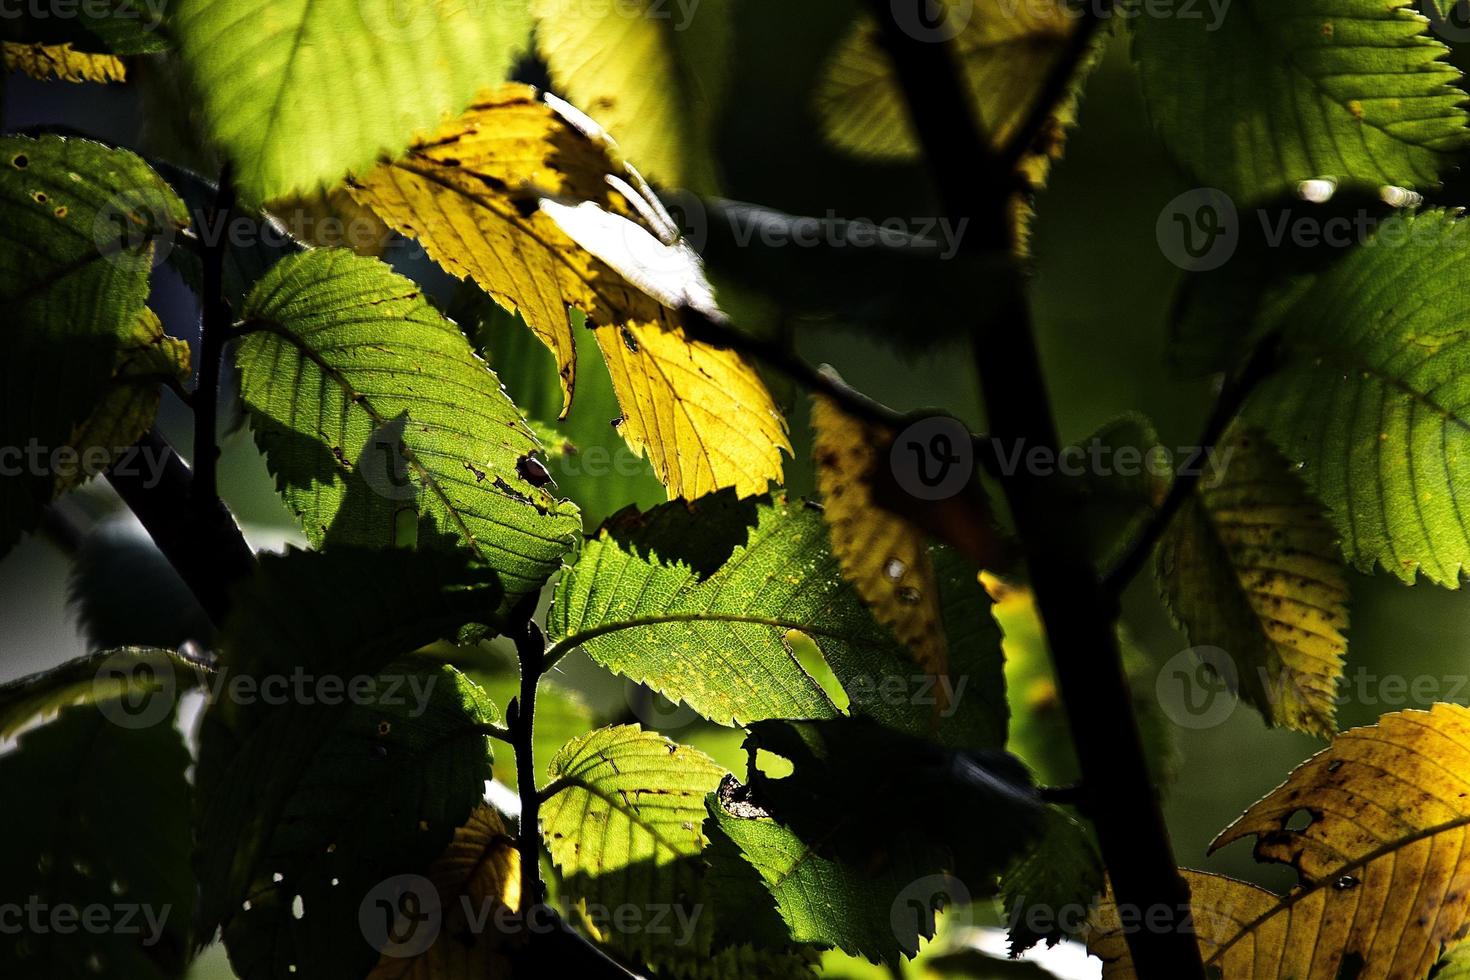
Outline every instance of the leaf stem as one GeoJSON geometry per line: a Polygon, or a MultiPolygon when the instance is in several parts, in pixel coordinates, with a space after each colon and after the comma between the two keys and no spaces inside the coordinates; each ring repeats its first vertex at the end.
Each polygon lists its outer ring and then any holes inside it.
{"type": "Polygon", "coordinates": [[[540,847],[539,810],[542,798],[537,789],[537,773],[534,755],[534,723],[536,696],[539,681],[546,668],[546,648],[544,634],[530,618],[515,638],[520,668],[520,693],[508,711],[509,733],[515,752],[521,808],[518,838],[521,866],[521,908],[527,914],[544,903],[545,891],[540,875],[540,847]]]}
{"type": "MultiPolygon", "coordinates": [[[[1085,547],[1085,528],[1075,507],[1068,504],[1055,480],[1022,467],[1000,480],[1012,511],[1047,636],[1087,795],[1088,811],[1095,825],[1118,904],[1150,913],[1150,928],[1126,936],[1138,976],[1146,980],[1203,980],[1204,970],[1189,911],[1189,889],[1179,874],[1156,791],[1149,774],[1116,632],[1117,603],[1103,591],[1085,547]]],[[[1006,155],[992,150],[950,44],[934,45],[902,29],[901,16],[923,24],[928,0],[869,0],[906,97],[910,116],[950,221],[969,219],[981,230],[961,247],[1014,251],[1014,235],[1008,203],[1016,183],[1006,155]]],[[[992,436],[1004,445],[1060,446],[1019,269],[1000,284],[975,339],[975,359],[992,436]]]]}
{"type": "Polygon", "coordinates": [[[232,329],[232,316],[224,292],[224,268],[229,245],[229,225],[236,201],[231,164],[226,163],[222,166],[214,204],[214,220],[221,230],[206,246],[202,264],[201,309],[201,329],[198,377],[193,399],[195,418],[193,464],[191,496],[196,512],[201,515],[210,512],[218,504],[217,468],[219,452],[217,437],[220,372],[224,345],[232,329]]]}
{"type": "MultiPolygon", "coordinates": [[[[1204,467],[1196,465],[1174,476],[1167,494],[1126,550],[1103,577],[1103,590],[1117,598],[1144,567],[1174,518],[1193,494],[1202,479],[1204,467]]],[[[1257,384],[1270,370],[1275,361],[1277,343],[1268,338],[1256,347],[1245,365],[1235,377],[1226,381],[1194,449],[1201,454],[1209,451],[1219,443],[1257,384]]]]}

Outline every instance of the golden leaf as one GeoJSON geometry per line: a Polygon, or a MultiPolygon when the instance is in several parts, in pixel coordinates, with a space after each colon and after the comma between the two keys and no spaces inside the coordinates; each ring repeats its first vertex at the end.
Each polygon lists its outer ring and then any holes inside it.
{"type": "MultiPolygon", "coordinates": [[[[813,399],[813,457],[834,553],[844,574],[880,623],[889,628],[929,676],[942,676],[948,672],[948,648],[943,623],[938,582],[923,530],[876,504],[872,484],[879,448],[890,443],[892,436],[843,412],[832,400],[818,394],[813,399]]],[[[938,685],[940,711],[947,707],[947,686],[938,685]]]]}
{"type": "MultiPolygon", "coordinates": [[[[1302,884],[1284,897],[1218,876],[1186,872],[1202,954],[1225,980],[1332,980],[1344,976],[1413,980],[1426,977],[1445,949],[1462,942],[1470,926],[1470,712],[1455,704],[1437,704],[1430,711],[1410,710],[1384,715],[1376,725],[1346,731],[1232,824],[1211,844],[1212,850],[1253,835],[1258,859],[1290,864],[1298,870],[1302,884]]],[[[1105,960],[1105,978],[1135,977],[1122,934],[1123,918],[1110,895],[1094,918],[1088,947],[1105,960]]],[[[1141,926],[1140,913],[1133,911],[1134,928],[1141,926]]]]}
{"type": "Polygon", "coordinates": [[[1225,470],[1216,485],[1204,484],[1179,515],[1159,547],[1159,577],[1169,606],[1193,644],[1221,647],[1235,659],[1240,694],[1272,723],[1329,738],[1334,730],[1335,699],[1347,643],[1341,632],[1348,624],[1348,590],[1337,535],[1323,510],[1280,454],[1257,432],[1241,431],[1222,444],[1225,470]]]}
{"type": "Polygon", "coordinates": [[[443,925],[430,948],[412,958],[383,954],[367,980],[505,980],[512,975],[506,947],[510,934],[495,928],[495,911],[518,911],[520,903],[520,855],[497,810],[484,803],[472,813],[466,824],[456,830],[453,840],[432,867],[428,875],[439,894],[443,925]]]}
{"type": "Polygon", "coordinates": [[[112,54],[83,52],[74,49],[70,42],[52,45],[40,43],[25,43],[5,41],[3,45],[4,66],[6,71],[22,71],[33,78],[44,80],[53,78],[74,83],[89,82],[105,83],[122,82],[126,80],[126,67],[120,58],[112,54]]]}
{"type": "Polygon", "coordinates": [[[781,452],[791,452],[784,421],[759,376],[737,353],[687,339],[682,326],[683,307],[718,315],[694,253],[674,236],[669,219],[633,169],[617,162],[615,148],[592,122],[569,107],[548,105],[529,86],[506,85],[483,94],[468,111],[394,161],[348,183],[354,195],[399,232],[417,239],[451,274],[471,278],[504,307],[518,311],[556,357],[564,393],[563,416],[574,391],[575,342],[567,307],[582,309],[606,359],[623,416],[617,428],[629,445],[645,453],[671,496],[692,499],[728,486],[744,496],[762,493],[782,476],[781,452]]]}
{"type": "Polygon", "coordinates": [[[393,233],[376,214],[353,199],[344,186],[283,197],[268,203],[267,209],[285,228],[294,239],[321,248],[346,247],[361,256],[382,257],[393,233]]]}

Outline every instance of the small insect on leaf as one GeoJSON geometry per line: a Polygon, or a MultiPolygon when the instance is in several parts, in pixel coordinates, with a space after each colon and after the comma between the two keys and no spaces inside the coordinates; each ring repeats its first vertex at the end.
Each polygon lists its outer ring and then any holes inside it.
{"type": "Polygon", "coordinates": [[[517,460],[516,467],[518,473],[525,481],[538,488],[543,487],[549,484],[555,485],[553,478],[544,463],[533,455],[528,454],[522,456],[517,460]]]}

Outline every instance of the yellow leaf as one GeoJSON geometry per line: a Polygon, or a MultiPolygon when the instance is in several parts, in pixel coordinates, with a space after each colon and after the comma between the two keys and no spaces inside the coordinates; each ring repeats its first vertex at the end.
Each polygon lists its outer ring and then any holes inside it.
{"type": "Polygon", "coordinates": [[[520,909],[520,856],[497,810],[483,803],[457,831],[452,842],[427,874],[439,897],[441,925],[433,944],[415,957],[383,955],[367,980],[506,980],[512,975],[507,946],[509,934],[496,928],[496,915],[520,909]]]}
{"type": "Polygon", "coordinates": [[[624,0],[588,3],[565,0],[532,0],[538,47],[558,91],[589,112],[651,177],[668,185],[713,190],[716,171],[708,149],[712,139],[710,129],[729,68],[729,26],[734,0],[710,0],[694,9],[661,0],[624,0]]]}
{"type": "Polygon", "coordinates": [[[1347,643],[1340,631],[1348,626],[1348,590],[1336,531],[1285,459],[1258,432],[1240,431],[1221,446],[1225,470],[1217,485],[1204,484],[1176,519],[1159,549],[1159,576],[1168,604],[1193,644],[1220,648],[1234,658],[1238,691],[1272,723],[1329,738],[1334,730],[1335,700],[1347,643]]]}
{"type": "Polygon", "coordinates": [[[756,371],[735,352],[688,340],[681,325],[684,306],[716,313],[696,257],[683,243],[668,243],[667,219],[634,170],[618,162],[609,143],[592,122],[571,109],[548,106],[528,86],[508,85],[482,94],[470,110],[398,159],[348,183],[353,195],[401,233],[417,239],[446,270],[471,279],[507,309],[518,311],[557,359],[567,409],[574,390],[575,341],[567,306],[583,310],[606,360],[623,416],[617,427],[630,446],[646,452],[656,474],[672,496],[693,499],[727,486],[744,496],[762,493],[782,476],[781,452],[791,452],[784,421],[756,371]]]}
{"type": "Polygon", "coordinates": [[[76,83],[87,82],[108,83],[125,81],[126,69],[122,60],[115,55],[76,51],[69,42],[60,44],[24,43],[5,41],[3,45],[4,65],[6,71],[21,71],[34,78],[44,80],[53,78],[76,83]]]}
{"type": "Polygon", "coordinates": [[[340,185],[336,188],[282,197],[268,203],[267,209],[285,228],[294,239],[321,248],[345,247],[362,256],[381,257],[388,245],[392,232],[374,212],[355,201],[345,188],[340,185]]]}
{"type": "MultiPolygon", "coordinates": [[[[943,625],[938,582],[922,530],[874,501],[872,483],[879,448],[891,442],[892,436],[843,412],[828,397],[813,396],[812,424],[814,429],[813,458],[833,549],[843,573],[882,624],[889,628],[929,676],[948,674],[948,647],[943,625]]],[[[946,684],[938,686],[941,711],[948,707],[946,684]]]]}
{"type": "Polygon", "coordinates": [[[183,385],[190,377],[190,349],[187,343],[167,336],[154,312],[145,306],[137,318],[130,337],[120,345],[115,361],[114,373],[96,410],[73,430],[68,444],[75,450],[82,465],[76,469],[63,468],[57,474],[54,492],[58,497],[113,462],[115,456],[137,441],[154,423],[160,399],[159,385],[173,380],[183,385]]]}
{"type": "MultiPolygon", "coordinates": [[[[1444,949],[1460,943],[1470,929],[1470,710],[1455,704],[1436,704],[1430,711],[1410,710],[1384,715],[1378,724],[1337,735],[1331,746],[1299,767],[1282,785],[1252,807],[1214,841],[1212,850],[1253,835],[1258,859],[1287,863],[1297,868],[1302,883],[1284,897],[1212,875],[1187,872],[1197,932],[1205,959],[1226,980],[1332,980],[1344,976],[1415,980],[1427,976],[1444,949]]],[[[1105,978],[1130,978],[1135,975],[1119,928],[1123,918],[1110,897],[1094,918],[1088,946],[1106,961],[1105,978]]]]}

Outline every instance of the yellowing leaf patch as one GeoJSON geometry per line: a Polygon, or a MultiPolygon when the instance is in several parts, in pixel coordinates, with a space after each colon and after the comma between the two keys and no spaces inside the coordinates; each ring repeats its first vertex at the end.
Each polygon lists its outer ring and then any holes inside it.
{"type": "Polygon", "coordinates": [[[1223,648],[1235,659],[1241,696],[1260,710],[1269,723],[1328,737],[1334,732],[1335,699],[1347,643],[1341,632],[1348,623],[1348,590],[1337,536],[1326,515],[1284,458],[1257,432],[1243,430],[1221,447],[1228,454],[1223,478],[1214,486],[1203,486],[1177,518],[1159,549],[1159,572],[1168,604],[1193,643],[1223,648]]]}
{"type": "MultiPolygon", "coordinates": [[[[874,501],[871,481],[879,447],[888,443],[883,432],[844,413],[829,399],[818,395],[813,399],[814,456],[817,484],[823,496],[825,519],[830,529],[833,550],[843,572],[879,622],[891,629],[917,662],[932,677],[948,673],[948,647],[943,624],[938,583],[924,533],[908,521],[878,506],[874,501]]],[[[939,684],[940,709],[947,707],[947,689],[939,684]]]]}
{"type": "Polygon", "coordinates": [[[566,406],[575,391],[575,342],[567,307],[582,309],[608,364],[622,415],[617,427],[628,445],[645,453],[671,496],[693,499],[727,486],[746,496],[761,493],[782,475],[781,452],[791,452],[784,421],[756,371],[735,352],[688,340],[682,328],[682,307],[693,306],[706,315],[714,309],[696,259],[683,243],[672,243],[666,215],[633,169],[618,163],[610,141],[574,109],[549,106],[528,86],[508,85],[483,94],[465,114],[414,146],[406,155],[351,182],[352,194],[402,234],[417,238],[444,269],[473,280],[507,309],[517,311],[557,358],[566,406]]]}
{"type": "MultiPolygon", "coordinates": [[[[1227,980],[1333,980],[1345,976],[1416,980],[1426,976],[1445,950],[1463,941],[1470,925],[1470,709],[1442,703],[1428,711],[1410,710],[1385,715],[1378,724],[1344,732],[1216,838],[1212,850],[1253,835],[1258,859],[1291,864],[1298,870],[1302,883],[1285,896],[1217,876],[1188,872],[1196,928],[1206,964],[1227,980]]],[[[1088,948],[1105,960],[1105,979],[1135,977],[1122,932],[1129,916],[1139,928],[1138,912],[1118,909],[1110,895],[1093,919],[1088,948]]]]}
{"type": "Polygon", "coordinates": [[[74,49],[70,43],[55,44],[3,42],[3,58],[5,71],[21,71],[34,78],[42,80],[55,79],[77,83],[86,82],[109,83],[126,81],[126,67],[121,59],[112,54],[83,52],[74,49]]]}
{"type": "Polygon", "coordinates": [[[443,919],[438,935],[428,949],[412,958],[385,952],[367,980],[507,980],[512,974],[507,947],[508,935],[495,927],[495,915],[520,909],[520,855],[498,812],[488,805],[481,805],[455,833],[452,842],[431,868],[428,878],[436,888],[443,919]]]}
{"type": "Polygon", "coordinates": [[[107,459],[103,466],[110,464],[114,455],[135,443],[153,425],[160,400],[160,385],[172,382],[183,385],[190,377],[190,350],[187,343],[167,336],[158,318],[151,309],[144,307],[139,314],[133,331],[117,352],[114,373],[97,408],[74,429],[69,443],[77,452],[83,468],[75,470],[64,469],[57,474],[55,492],[58,496],[95,474],[91,460],[107,459]]]}

